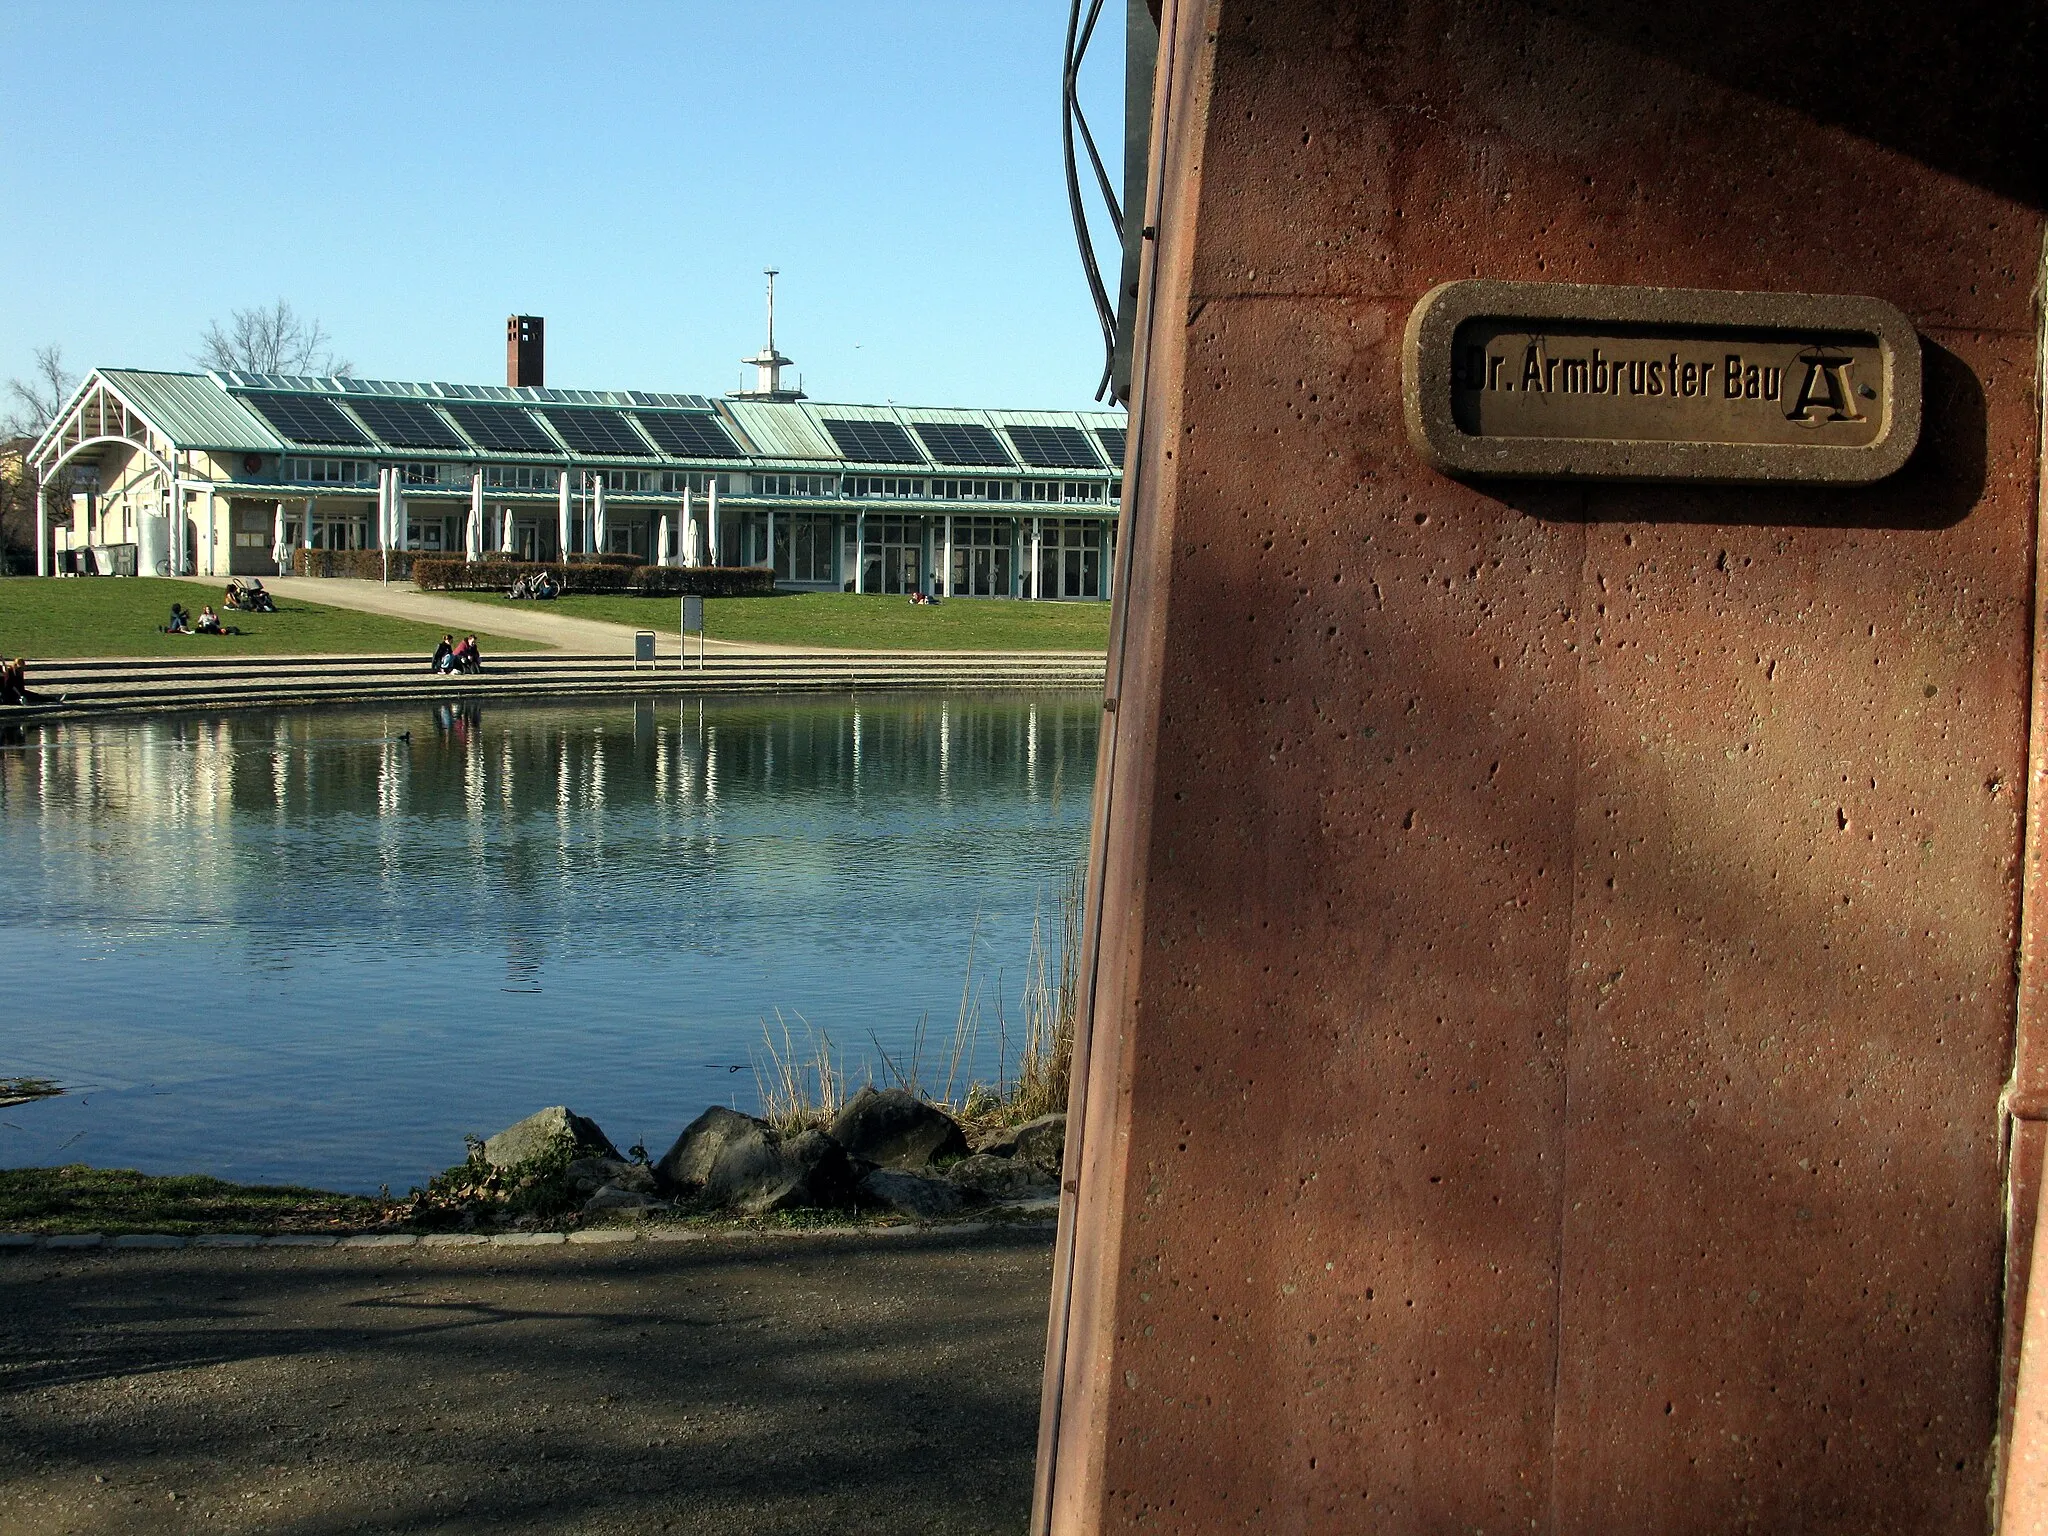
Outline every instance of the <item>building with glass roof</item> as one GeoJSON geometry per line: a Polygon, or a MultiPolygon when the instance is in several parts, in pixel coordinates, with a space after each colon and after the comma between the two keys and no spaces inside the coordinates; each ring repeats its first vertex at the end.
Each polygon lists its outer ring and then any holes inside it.
{"type": "Polygon", "coordinates": [[[41,484],[72,476],[72,527],[38,531],[38,571],[81,560],[81,551],[128,552],[143,572],[273,575],[286,568],[296,548],[502,551],[540,561],[602,549],[666,563],[769,565],[788,589],[1052,599],[1106,598],[1126,445],[1122,414],[825,404],[781,386],[771,332],[760,389],[729,397],[207,372],[95,369],[28,456],[41,484]]]}

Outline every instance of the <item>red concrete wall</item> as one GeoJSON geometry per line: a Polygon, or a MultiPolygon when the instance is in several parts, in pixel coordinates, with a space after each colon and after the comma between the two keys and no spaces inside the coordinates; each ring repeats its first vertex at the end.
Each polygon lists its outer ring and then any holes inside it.
{"type": "Polygon", "coordinates": [[[1994,1474],[2006,1252],[2004,1088],[2014,1056],[2040,436],[2034,297],[2044,236],[2034,161],[2013,149],[2039,28],[1988,52],[1990,6],[1904,7],[1824,35],[1808,13],[1738,5],[1671,23],[1640,7],[1222,0],[1166,6],[1155,202],[1123,590],[1099,803],[1085,1092],[1070,1165],[1080,1212],[1061,1237],[1039,1518],[1078,1531],[1948,1532],[1985,1529],[1994,1474]],[[1876,295],[1902,307],[1925,336],[1926,424],[1917,457],[1891,481],[1856,490],[1455,483],[1423,466],[1402,430],[1399,344],[1406,315],[1430,286],[1457,276],[1876,295]]]}

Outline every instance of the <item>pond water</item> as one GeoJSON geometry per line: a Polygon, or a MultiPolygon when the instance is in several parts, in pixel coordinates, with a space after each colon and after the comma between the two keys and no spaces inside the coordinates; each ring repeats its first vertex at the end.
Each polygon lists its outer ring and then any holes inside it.
{"type": "Polygon", "coordinates": [[[1090,695],[952,695],[860,699],[697,700],[248,713],[23,728],[0,740],[0,1074],[54,1077],[66,1095],[0,1110],[0,1166],[77,1162],[364,1191],[406,1188],[463,1157],[463,1142],[558,1101],[597,1119],[620,1148],[640,1140],[656,1154],[710,1102],[755,1108],[764,1023],[804,1046],[807,1025],[826,1034],[855,1077],[899,1070],[943,1088],[964,998],[979,1027],[958,1085],[1013,1067],[1036,918],[1056,944],[1061,890],[1085,852],[1100,700],[1090,695]]]}

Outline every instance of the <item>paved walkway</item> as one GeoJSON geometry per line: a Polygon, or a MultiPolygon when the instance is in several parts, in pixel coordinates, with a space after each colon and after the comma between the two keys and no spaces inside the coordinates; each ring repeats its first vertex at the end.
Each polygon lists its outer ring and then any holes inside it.
{"type": "Polygon", "coordinates": [[[41,1252],[0,1255],[0,1526],[11,1536],[99,1533],[460,1532],[498,1536],[635,1536],[667,1530],[750,1536],[1013,1536],[1027,1523],[1050,1268],[1049,1229],[744,1237],[600,1246],[41,1252]]]}
{"type": "MultiPolygon", "coordinates": [[[[279,596],[409,620],[456,632],[488,632],[582,654],[631,656],[635,632],[633,626],[572,617],[538,603],[522,608],[481,605],[458,597],[420,591],[407,582],[384,583],[352,578],[264,577],[264,586],[279,596]]],[[[775,648],[712,640],[709,648],[734,653],[757,653],[775,648]]],[[[673,638],[661,634],[657,643],[661,653],[673,655],[673,638]]],[[[223,582],[215,578],[193,578],[209,588],[219,588],[223,582]]]]}

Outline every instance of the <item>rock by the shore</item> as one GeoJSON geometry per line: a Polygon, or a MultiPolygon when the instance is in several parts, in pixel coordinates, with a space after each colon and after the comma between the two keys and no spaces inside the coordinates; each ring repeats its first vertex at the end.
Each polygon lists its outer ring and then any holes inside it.
{"type": "Polygon", "coordinates": [[[660,1203],[643,1191],[612,1185],[606,1185],[596,1190],[581,1208],[586,1213],[626,1210],[643,1210],[655,1208],[660,1203]]]}
{"type": "Polygon", "coordinates": [[[654,1193],[654,1177],[652,1171],[644,1165],[598,1156],[588,1156],[571,1161],[564,1173],[564,1178],[571,1188],[581,1195],[610,1186],[645,1194],[654,1193]]]}
{"type": "Polygon", "coordinates": [[[622,1162],[623,1158],[595,1122],[560,1105],[543,1109],[490,1137],[484,1144],[484,1158],[495,1167],[508,1168],[555,1149],[566,1138],[579,1155],[595,1155],[622,1162]]]}
{"type": "Polygon", "coordinates": [[[703,1183],[703,1198],[715,1205],[754,1214],[803,1209],[848,1207],[854,1202],[856,1171],[845,1150],[831,1137],[814,1129],[788,1138],[768,1127],[758,1126],[749,1134],[736,1135],[722,1148],[703,1183]]]}
{"type": "Polygon", "coordinates": [[[1052,1181],[1057,1181],[1062,1169],[1067,1116],[1063,1112],[1038,1117],[1019,1126],[1007,1127],[981,1143],[977,1151],[1027,1164],[1052,1181]]]}
{"type": "Polygon", "coordinates": [[[980,1152],[945,1169],[945,1177],[964,1189],[971,1190],[992,1198],[1005,1198],[1051,1187],[1054,1181],[1028,1163],[980,1152]]]}
{"type": "Polygon", "coordinates": [[[705,1184],[724,1149],[769,1129],[766,1122],[721,1106],[712,1106],[685,1128],[673,1145],[654,1166],[654,1178],[664,1188],[693,1192],[705,1184]]]}
{"type": "Polygon", "coordinates": [[[966,1203],[967,1195],[960,1186],[944,1179],[891,1169],[875,1169],[861,1181],[858,1190],[861,1202],[907,1216],[926,1218],[955,1214],[966,1203]]]}
{"type": "Polygon", "coordinates": [[[868,1085],[844,1106],[829,1128],[831,1136],[853,1158],[888,1169],[916,1171],[968,1155],[969,1147],[960,1126],[944,1111],[901,1088],[878,1089],[868,1085]]]}

